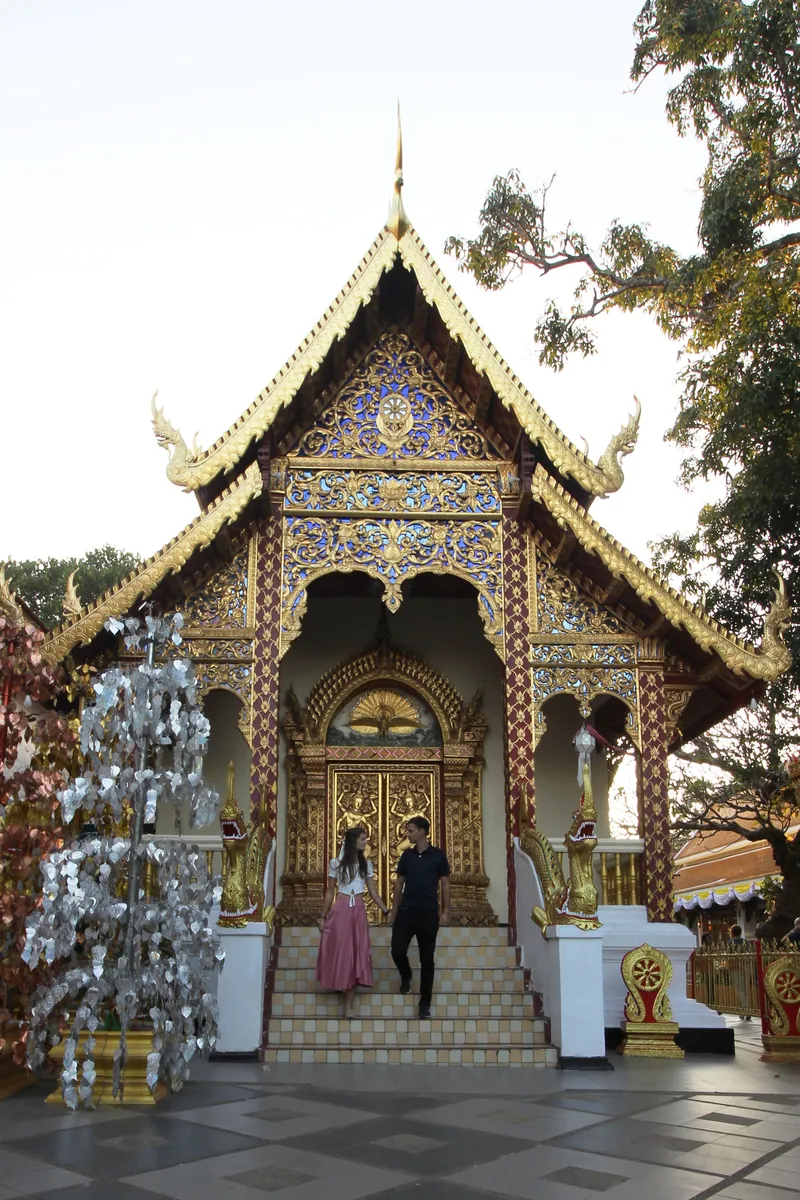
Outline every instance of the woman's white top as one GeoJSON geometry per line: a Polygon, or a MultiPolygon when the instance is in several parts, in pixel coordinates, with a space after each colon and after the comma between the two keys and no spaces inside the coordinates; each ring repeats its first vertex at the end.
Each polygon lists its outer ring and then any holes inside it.
{"type": "MultiPolygon", "coordinates": [[[[355,897],[366,892],[366,882],[359,871],[351,881],[345,883],[341,878],[341,861],[335,858],[330,860],[329,869],[329,877],[337,880],[338,895],[349,897],[349,907],[355,907],[355,897]]],[[[372,878],[374,874],[372,862],[367,859],[367,878],[372,878]]]]}

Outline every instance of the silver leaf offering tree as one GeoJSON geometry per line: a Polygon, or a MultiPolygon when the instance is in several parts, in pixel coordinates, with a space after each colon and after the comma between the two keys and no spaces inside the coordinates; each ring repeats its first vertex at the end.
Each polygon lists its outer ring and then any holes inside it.
{"type": "Polygon", "coordinates": [[[27,924],[24,957],[32,967],[42,959],[55,966],[51,982],[34,995],[28,1049],[31,1066],[40,1065],[51,1048],[65,1038],[61,1079],[64,1100],[70,1108],[94,1103],[96,1033],[109,1028],[121,1030],[114,1061],[114,1096],[123,1084],[127,1034],[134,1028],[152,1029],[152,1050],[147,1059],[147,1084],[153,1092],[162,1079],[177,1091],[188,1076],[190,1059],[197,1053],[208,1054],[215,1044],[217,1019],[214,977],[224,957],[209,917],[222,892],[219,882],[209,875],[204,853],[183,842],[160,844],[152,838],[158,805],[169,804],[188,812],[191,829],[209,824],[217,814],[220,797],[203,782],[202,762],[208,746],[209,723],[198,705],[192,663],[180,655],[182,618],[161,619],[148,615],[144,620],[108,621],[106,629],[123,637],[128,654],[140,657],[132,664],[112,666],[94,681],[95,701],[82,712],[80,736],[85,770],[59,794],[66,825],[80,809],[84,824],[79,840],[54,853],[43,863],[43,903],[27,924]]]}

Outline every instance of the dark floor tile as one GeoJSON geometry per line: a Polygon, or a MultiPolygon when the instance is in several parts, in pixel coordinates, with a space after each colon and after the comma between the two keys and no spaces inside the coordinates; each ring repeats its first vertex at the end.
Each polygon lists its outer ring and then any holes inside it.
{"type": "Polygon", "coordinates": [[[726,1113],[713,1111],[703,1115],[702,1120],[718,1122],[741,1126],[751,1126],[759,1123],[765,1119],[763,1113],[756,1117],[747,1117],[726,1113]]]}
{"type": "Polygon", "coordinates": [[[658,1093],[642,1093],[583,1091],[571,1090],[552,1096],[542,1097],[539,1102],[553,1108],[584,1112],[612,1117],[622,1117],[645,1111],[651,1108],[660,1107],[679,1097],[668,1094],[658,1093]]]}
{"type": "Polygon", "coordinates": [[[683,1153],[687,1153],[705,1144],[702,1140],[668,1134],[657,1134],[647,1134],[637,1139],[637,1145],[641,1145],[646,1147],[673,1150],[683,1153]]]}
{"type": "Polygon", "coordinates": [[[234,1182],[255,1190],[267,1193],[277,1192],[309,1182],[319,1182],[319,1177],[276,1165],[257,1168],[236,1174],[223,1177],[227,1181],[234,1182]]]}
{"type": "Polygon", "coordinates": [[[158,1113],[168,1115],[173,1112],[179,1112],[231,1102],[251,1100],[254,1093],[242,1085],[228,1084],[218,1084],[189,1081],[178,1093],[170,1093],[159,1103],[158,1113]]]}
{"type": "Polygon", "coordinates": [[[700,1146],[709,1145],[720,1135],[716,1133],[695,1128],[685,1128],[645,1121],[622,1118],[550,1138],[546,1144],[564,1149],[603,1154],[627,1160],[679,1167],[682,1154],[695,1150],[700,1146]]]}
{"type": "Polygon", "coordinates": [[[576,1187],[585,1190],[603,1192],[626,1182],[628,1177],[586,1168],[570,1165],[540,1177],[544,1180],[576,1187]]]}
{"type": "Polygon", "coordinates": [[[439,1179],[427,1179],[403,1185],[396,1189],[380,1193],[380,1200],[502,1200],[502,1194],[494,1191],[490,1192],[460,1184],[455,1184],[439,1179]]]}
{"type": "Polygon", "coordinates": [[[91,1176],[98,1180],[113,1180],[241,1150],[257,1148],[264,1144],[261,1140],[183,1121],[165,1119],[159,1110],[158,1114],[88,1125],[6,1142],[4,1146],[50,1164],[91,1176]]]}
{"type": "Polygon", "coordinates": [[[296,1150],[306,1150],[347,1160],[355,1164],[362,1163],[388,1170],[396,1170],[427,1177],[446,1175],[521,1150],[520,1139],[491,1135],[450,1126],[432,1126],[398,1117],[392,1117],[357,1123],[347,1127],[305,1135],[285,1140],[281,1145],[296,1150]]]}
{"type": "Polygon", "coordinates": [[[293,1099],[299,1099],[311,1102],[322,1103],[362,1110],[366,1109],[384,1116],[402,1116],[407,1113],[442,1107],[464,1099],[464,1095],[452,1096],[424,1096],[387,1092],[374,1092],[335,1090],[307,1087],[298,1087],[293,1094],[293,1099]]]}

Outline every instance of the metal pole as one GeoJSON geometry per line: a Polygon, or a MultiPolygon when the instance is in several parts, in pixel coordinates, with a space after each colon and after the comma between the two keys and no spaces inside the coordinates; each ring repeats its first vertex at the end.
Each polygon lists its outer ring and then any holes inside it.
{"type": "MultiPolygon", "coordinates": [[[[140,866],[137,851],[142,839],[146,802],[146,783],[142,782],[139,786],[135,802],[131,830],[127,894],[127,924],[124,951],[130,973],[134,973],[134,934],[133,911],[138,898],[140,875],[140,866]]],[[[145,738],[137,754],[136,765],[137,772],[143,772],[146,768],[149,756],[150,746],[149,738],[145,738]]],[[[154,641],[151,635],[147,640],[146,662],[149,669],[154,665],[154,641]]]]}

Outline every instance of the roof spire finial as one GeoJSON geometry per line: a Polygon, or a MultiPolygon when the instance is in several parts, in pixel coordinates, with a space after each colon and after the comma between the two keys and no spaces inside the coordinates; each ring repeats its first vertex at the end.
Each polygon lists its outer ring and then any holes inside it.
{"type": "Polygon", "coordinates": [[[394,191],[387,227],[395,236],[399,242],[411,225],[405,210],[402,197],[403,177],[403,160],[402,131],[399,99],[397,109],[398,126],[394,191]]]}

